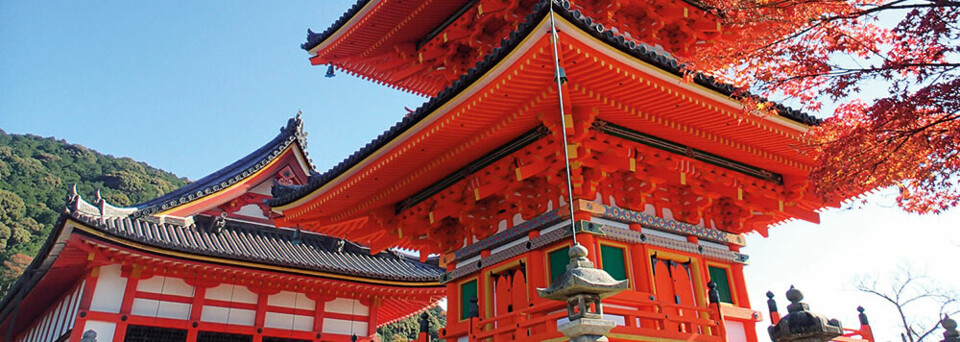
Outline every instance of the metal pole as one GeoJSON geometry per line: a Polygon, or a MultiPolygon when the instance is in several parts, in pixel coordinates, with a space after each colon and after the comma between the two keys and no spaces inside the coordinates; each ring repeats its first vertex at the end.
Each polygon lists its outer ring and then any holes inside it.
{"type": "Polygon", "coordinates": [[[568,142],[566,134],[566,125],[563,94],[562,89],[561,68],[559,62],[558,46],[557,42],[559,37],[556,31],[553,6],[555,3],[551,0],[549,6],[550,13],[551,41],[553,50],[555,66],[555,78],[558,88],[558,98],[560,110],[562,132],[561,132],[565,165],[566,180],[568,193],[568,205],[570,218],[572,239],[574,245],[578,244],[576,236],[575,223],[573,204],[574,198],[572,192],[573,188],[569,153],[568,148],[568,142]]]}

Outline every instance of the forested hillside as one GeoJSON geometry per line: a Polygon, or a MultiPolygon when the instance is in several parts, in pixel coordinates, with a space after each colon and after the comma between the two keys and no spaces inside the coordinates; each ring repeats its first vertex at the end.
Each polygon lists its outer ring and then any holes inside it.
{"type": "Polygon", "coordinates": [[[64,208],[66,194],[75,183],[79,193],[89,199],[99,188],[103,198],[114,205],[123,206],[139,203],[175,189],[186,184],[187,180],[173,174],[127,158],[115,158],[66,141],[29,135],[8,134],[0,129],[0,263],[0,290],[5,290],[19,275],[41,246],[64,208]]]}

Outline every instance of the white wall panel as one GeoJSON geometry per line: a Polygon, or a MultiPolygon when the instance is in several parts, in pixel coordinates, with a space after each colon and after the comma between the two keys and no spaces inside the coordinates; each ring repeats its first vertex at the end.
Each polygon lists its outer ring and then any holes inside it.
{"type": "Polygon", "coordinates": [[[135,315],[150,317],[155,317],[181,319],[188,319],[191,311],[191,304],[152,300],[149,299],[135,298],[130,312],[135,315]]]}
{"type": "Polygon", "coordinates": [[[258,205],[254,204],[249,204],[240,208],[235,214],[249,217],[260,218],[267,218],[263,214],[262,209],[258,205]]]}
{"type": "Polygon", "coordinates": [[[223,323],[227,323],[230,309],[225,307],[213,306],[203,306],[201,312],[201,316],[200,320],[204,322],[223,323]]]}
{"type": "Polygon", "coordinates": [[[138,291],[192,297],[194,292],[194,288],[188,284],[182,279],[173,277],[155,276],[148,279],[142,279],[138,282],[137,287],[138,291]]]}
{"type": "Polygon", "coordinates": [[[248,287],[229,284],[222,284],[220,285],[206,290],[205,298],[208,299],[219,300],[229,302],[239,303],[256,304],[258,300],[258,295],[247,288],[248,287]]]}
{"type": "Polygon", "coordinates": [[[201,313],[201,321],[210,322],[230,324],[252,326],[255,322],[256,312],[252,310],[234,308],[230,308],[214,306],[203,306],[201,313]]]}
{"type": "Polygon", "coordinates": [[[724,322],[726,330],[727,340],[729,342],[746,342],[747,340],[744,324],[741,322],[730,321],[728,320],[724,322]]]}
{"type": "Polygon", "coordinates": [[[355,334],[359,336],[366,335],[368,323],[364,322],[327,318],[323,318],[322,332],[327,333],[347,335],[355,334]]]}
{"type": "Polygon", "coordinates": [[[97,342],[109,342],[113,341],[113,337],[115,332],[116,327],[116,323],[112,322],[91,321],[87,320],[83,330],[83,332],[90,330],[96,331],[97,335],[97,342]]]}
{"type": "Polygon", "coordinates": [[[126,278],[121,277],[121,266],[119,264],[101,267],[94,291],[93,298],[89,310],[113,313],[119,313],[127,281],[126,278]]]}
{"type": "Polygon", "coordinates": [[[268,327],[282,329],[289,329],[303,331],[312,331],[314,318],[310,316],[286,314],[285,313],[267,312],[265,315],[264,327],[268,327]]]}
{"type": "Polygon", "coordinates": [[[334,300],[327,302],[324,307],[324,311],[328,312],[346,314],[363,316],[367,316],[369,313],[369,308],[358,301],[358,300],[342,298],[338,298],[334,300]]]}
{"type": "Polygon", "coordinates": [[[298,293],[287,291],[282,291],[276,294],[268,296],[267,304],[271,306],[277,306],[281,307],[303,309],[312,311],[315,307],[315,302],[302,293],[298,293]]]}

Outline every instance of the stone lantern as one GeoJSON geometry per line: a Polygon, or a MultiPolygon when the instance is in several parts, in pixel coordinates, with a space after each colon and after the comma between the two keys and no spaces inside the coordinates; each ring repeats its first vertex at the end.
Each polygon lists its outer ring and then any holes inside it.
{"type": "Polygon", "coordinates": [[[773,342],[825,342],[842,335],[843,331],[840,322],[835,319],[829,319],[819,314],[809,311],[809,307],[806,303],[802,303],[803,294],[792,286],[787,292],[786,297],[791,303],[787,306],[788,314],[784,316],[774,325],[768,328],[768,332],[773,342]]]}
{"type": "Polygon", "coordinates": [[[957,329],[957,322],[949,317],[946,314],[940,323],[945,332],[943,334],[944,338],[941,342],[960,342],[960,333],[957,329]]]}
{"type": "Polygon", "coordinates": [[[619,281],[615,279],[602,269],[597,269],[586,257],[588,253],[586,248],[578,244],[569,249],[570,261],[565,272],[561,275],[547,288],[537,290],[540,296],[546,299],[562,301],[566,301],[568,322],[558,327],[559,331],[569,338],[571,342],[609,341],[605,335],[617,324],[612,320],[604,320],[601,299],[614,295],[628,287],[628,281],[619,281]]]}

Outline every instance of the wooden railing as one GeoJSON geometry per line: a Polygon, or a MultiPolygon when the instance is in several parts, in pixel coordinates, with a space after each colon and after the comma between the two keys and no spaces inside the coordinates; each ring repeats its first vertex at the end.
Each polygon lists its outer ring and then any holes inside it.
{"type": "MultiPolygon", "coordinates": [[[[607,318],[622,317],[622,321],[609,334],[614,337],[618,335],[647,336],[688,341],[711,342],[720,342],[725,340],[725,332],[718,307],[715,303],[707,306],[691,306],[656,300],[656,297],[649,293],[627,291],[604,300],[604,313],[607,318]]],[[[484,319],[472,319],[473,325],[467,334],[470,341],[541,341],[561,337],[561,333],[557,331],[557,321],[566,317],[565,303],[556,301],[545,301],[533,305],[525,309],[484,319]]]]}

